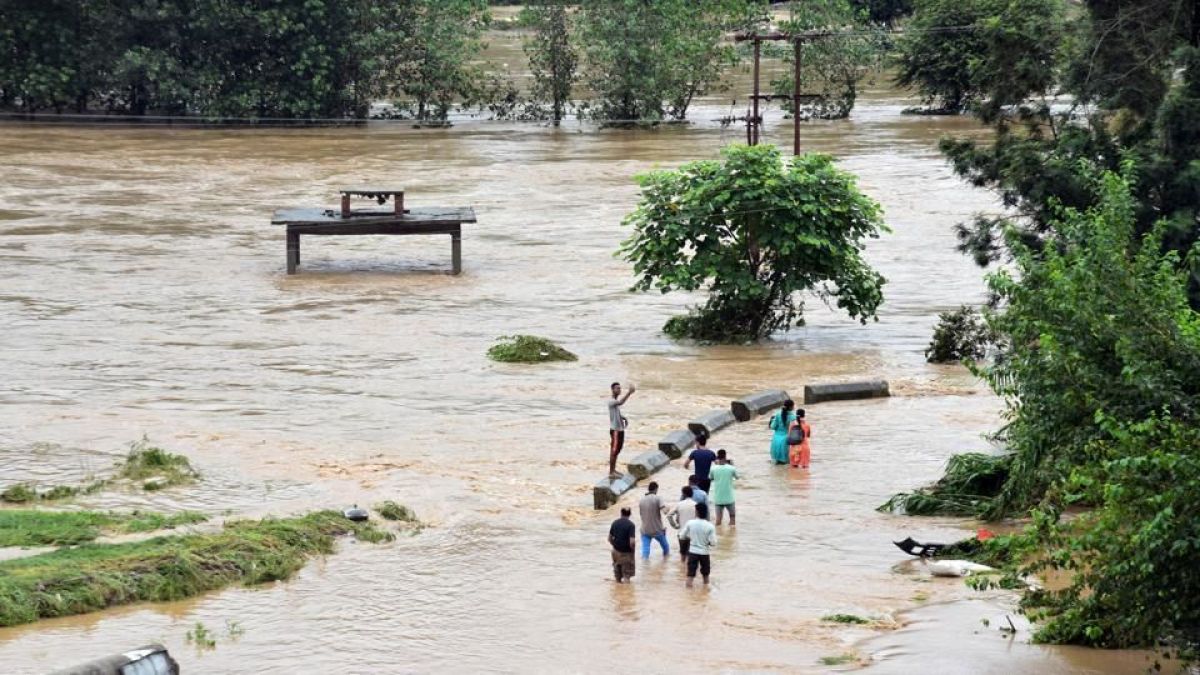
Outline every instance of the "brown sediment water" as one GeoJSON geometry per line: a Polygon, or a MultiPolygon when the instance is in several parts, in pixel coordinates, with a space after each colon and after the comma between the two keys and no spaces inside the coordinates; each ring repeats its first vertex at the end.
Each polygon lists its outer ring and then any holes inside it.
{"type": "MultiPolygon", "coordinates": [[[[100,508],[196,509],[258,516],[395,499],[414,508],[432,527],[388,545],[343,544],[338,555],[311,564],[289,583],[217,592],[187,602],[138,606],[0,630],[0,660],[6,673],[37,673],[156,640],[167,644],[189,673],[689,670],[820,671],[819,657],[851,652],[896,672],[911,672],[912,655],[957,649],[959,634],[900,630],[864,643],[880,629],[823,624],[826,613],[855,613],[897,626],[911,607],[952,623],[972,593],[956,580],[927,580],[889,542],[904,537],[950,540],[969,534],[974,524],[955,519],[906,519],[873,511],[888,495],[935,479],[949,454],[986,446],[979,436],[998,425],[999,402],[962,368],[926,365],[922,355],[938,312],[984,298],[980,271],[954,249],[953,224],[996,204],[954,177],[934,147],[941,135],[979,133],[970,120],[900,116],[910,99],[880,88],[865,93],[850,120],[805,124],[804,147],[833,154],[885,208],[893,233],[869,244],[868,258],[889,280],[879,322],[861,326],[809,300],[807,326],[755,347],[706,347],[672,343],[658,329],[695,297],[630,294],[631,270],[612,255],[626,233],[619,223],[636,201],[633,173],[707,157],[744,134],[711,122],[645,131],[472,122],[437,131],[387,123],[340,129],[197,129],[29,126],[0,127],[0,314],[5,372],[0,392],[0,481],[74,482],[105,473],[130,441],[142,437],[189,456],[205,477],[197,486],[154,493],[106,492],[79,501],[100,508]],[[590,486],[606,469],[606,398],[609,381],[636,382],[626,460],[694,416],[753,390],[783,386],[798,396],[805,382],[878,377],[891,381],[894,398],[812,406],[814,467],[806,473],[768,465],[765,418],[717,435],[742,472],[737,532],[723,527],[712,589],[686,591],[677,561],[641,563],[633,586],[612,584],[605,535],[614,512],[592,513],[590,486]],[[285,277],[283,232],[267,223],[276,207],[333,204],[337,187],[359,184],[405,186],[409,205],[475,205],[480,223],[466,228],[464,274],[450,277],[446,238],[306,238],[300,275],[285,277]],[[532,367],[494,364],[483,355],[496,337],[517,332],[550,336],[581,356],[577,363],[532,367]],[[197,651],[184,637],[197,620],[216,632],[217,648],[197,651]],[[236,621],[245,633],[227,636],[225,622],[236,621]]],[[[940,672],[1127,672],[1092,652],[1017,644],[939,662],[940,672]]],[[[671,497],[686,478],[678,462],[655,477],[671,497]]],[[[698,104],[693,116],[710,121],[729,111],[715,96],[698,104]]],[[[772,117],[768,140],[789,144],[790,124],[772,117]]]]}

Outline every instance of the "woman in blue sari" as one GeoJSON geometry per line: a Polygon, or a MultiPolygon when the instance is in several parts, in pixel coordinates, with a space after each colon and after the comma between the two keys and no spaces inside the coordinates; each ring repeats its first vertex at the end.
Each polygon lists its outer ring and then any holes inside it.
{"type": "Polygon", "coordinates": [[[787,439],[790,426],[796,419],[793,411],[795,403],[791,400],[786,400],[781,410],[770,418],[769,426],[774,432],[770,449],[771,460],[776,464],[787,464],[789,460],[789,448],[787,439]]]}

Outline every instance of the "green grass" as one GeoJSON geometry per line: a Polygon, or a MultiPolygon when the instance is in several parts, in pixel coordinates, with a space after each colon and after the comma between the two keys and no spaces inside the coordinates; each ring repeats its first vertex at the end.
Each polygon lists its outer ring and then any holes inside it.
{"type": "Polygon", "coordinates": [[[206,521],[208,516],[193,512],[184,512],[172,515],[149,513],[138,513],[124,514],[108,512],[78,511],[67,512],[20,509],[0,509],[0,547],[23,546],[66,546],[92,541],[102,534],[111,534],[147,532],[206,521]]]}
{"type": "Polygon", "coordinates": [[[500,336],[498,343],[490,348],[487,353],[488,357],[495,361],[515,363],[538,363],[556,361],[577,361],[577,356],[548,339],[529,335],[500,336]]]}
{"type": "Polygon", "coordinates": [[[868,624],[872,621],[866,618],[851,614],[836,613],[838,614],[827,615],[822,617],[822,621],[846,624],[868,624]]]}
{"type": "Polygon", "coordinates": [[[846,653],[836,656],[828,656],[822,657],[818,660],[822,665],[831,666],[844,665],[855,661],[858,658],[853,654],[846,653]]]}
{"type": "Polygon", "coordinates": [[[366,523],[352,523],[335,511],[320,511],[300,517],[227,522],[220,533],[175,535],[122,544],[86,544],[39,555],[0,562],[0,627],[32,622],[38,619],[73,615],[136,602],[179,600],[236,584],[248,585],[288,579],[313,556],[333,553],[336,536],[353,532],[365,542],[385,539],[392,536],[366,523]]]}

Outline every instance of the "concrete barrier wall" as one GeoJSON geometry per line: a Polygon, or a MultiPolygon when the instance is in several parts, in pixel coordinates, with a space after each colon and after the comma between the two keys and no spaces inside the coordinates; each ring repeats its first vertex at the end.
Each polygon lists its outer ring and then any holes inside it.
{"type": "Polygon", "coordinates": [[[667,454],[659,450],[652,450],[639,455],[627,464],[627,469],[636,479],[641,480],[645,479],[669,464],[670,460],[667,454]]]}
{"type": "Polygon", "coordinates": [[[616,479],[605,478],[596,483],[593,490],[594,510],[604,510],[615,504],[621,496],[635,487],[637,483],[636,477],[626,474],[616,479]]]}
{"type": "Polygon", "coordinates": [[[780,389],[757,392],[731,402],[731,411],[737,421],[742,422],[749,421],[752,417],[782,406],[789,397],[786,391],[780,389]]]}
{"type": "Polygon", "coordinates": [[[722,409],[707,413],[688,423],[688,427],[691,432],[696,435],[703,433],[710,437],[720,430],[733,424],[737,421],[730,409],[722,409]]]}
{"type": "Polygon", "coordinates": [[[887,397],[890,395],[887,381],[881,380],[831,384],[806,385],[804,389],[804,404],[811,404],[823,402],[887,397]]]}
{"type": "MultiPolygon", "coordinates": [[[[777,389],[756,392],[731,402],[729,409],[711,411],[688,423],[688,428],[671,432],[658,443],[658,449],[640,454],[626,465],[628,472],[617,479],[603,478],[593,487],[594,509],[604,510],[617,503],[620,497],[634,488],[640,480],[644,480],[669,464],[670,460],[680,459],[685,451],[694,445],[696,435],[703,433],[711,437],[717,432],[740,421],[745,421],[781,406],[789,397],[785,390],[777,389]]],[[[887,381],[876,381],[810,385],[804,386],[804,404],[832,401],[884,397],[890,396],[887,381]]]]}
{"type": "Polygon", "coordinates": [[[672,432],[658,442],[658,449],[665,454],[671,459],[678,459],[682,457],[684,451],[693,446],[695,441],[695,436],[689,429],[683,429],[672,432]]]}

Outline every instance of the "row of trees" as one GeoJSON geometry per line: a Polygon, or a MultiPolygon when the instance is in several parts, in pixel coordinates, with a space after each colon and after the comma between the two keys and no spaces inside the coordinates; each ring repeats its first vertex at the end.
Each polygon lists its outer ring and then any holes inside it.
{"type": "MultiPolygon", "coordinates": [[[[769,18],[766,0],[656,0],[586,0],[570,4],[554,0],[533,0],[521,14],[533,85],[523,93],[505,73],[488,72],[479,61],[490,19],[487,0],[395,0],[383,4],[361,0],[282,0],[266,3],[230,3],[219,0],[9,0],[0,27],[0,108],[29,112],[104,112],[251,118],[365,118],[373,101],[396,100],[396,115],[424,120],[444,120],[455,106],[503,117],[560,120],[570,112],[590,119],[644,121],[685,120],[693,100],[720,88],[723,75],[746,55],[729,40],[730,33],[766,26],[769,18]]],[[[878,64],[883,42],[869,38],[846,45],[812,45],[804,63],[805,85],[822,95],[807,114],[842,117],[852,108],[856,84],[878,64]]],[[[894,4],[844,0],[817,0],[796,5],[784,29],[867,27],[873,12],[891,12],[894,4]]],[[[790,90],[790,80],[779,81],[780,90],[790,90]]]]}
{"type": "Polygon", "coordinates": [[[1006,260],[1011,271],[990,275],[994,307],[984,313],[988,332],[998,341],[995,362],[973,366],[1006,402],[1006,425],[997,437],[1011,452],[996,490],[986,495],[939,494],[949,482],[924,493],[924,507],[948,513],[961,503],[972,511],[982,505],[986,517],[1031,516],[1032,526],[987,548],[1011,562],[1009,581],[1016,583],[1027,574],[1058,570],[1071,579],[1067,587],[1027,592],[1023,607],[1041,622],[1039,639],[1107,647],[1158,647],[1192,662],[1200,656],[1200,572],[1200,535],[1195,518],[1200,506],[1200,241],[1200,4],[1189,0],[1146,0],[1136,3],[1084,0],[1081,7],[1066,8],[1057,0],[919,0],[901,43],[902,77],[922,91],[931,104],[969,109],[995,131],[989,142],[948,139],[941,146],[959,176],[997,192],[1008,209],[1001,215],[980,216],[959,227],[961,247],[983,265],[1006,260]]]}
{"type": "Polygon", "coordinates": [[[233,3],[215,0],[9,0],[0,27],[0,107],[25,111],[85,112],[99,110],[129,114],[204,115],[230,117],[365,117],[372,99],[402,94],[421,114],[444,109],[467,91],[470,78],[460,55],[477,49],[487,17],[485,0],[394,0],[383,4],[364,0],[285,0],[267,3],[233,3]]]}

